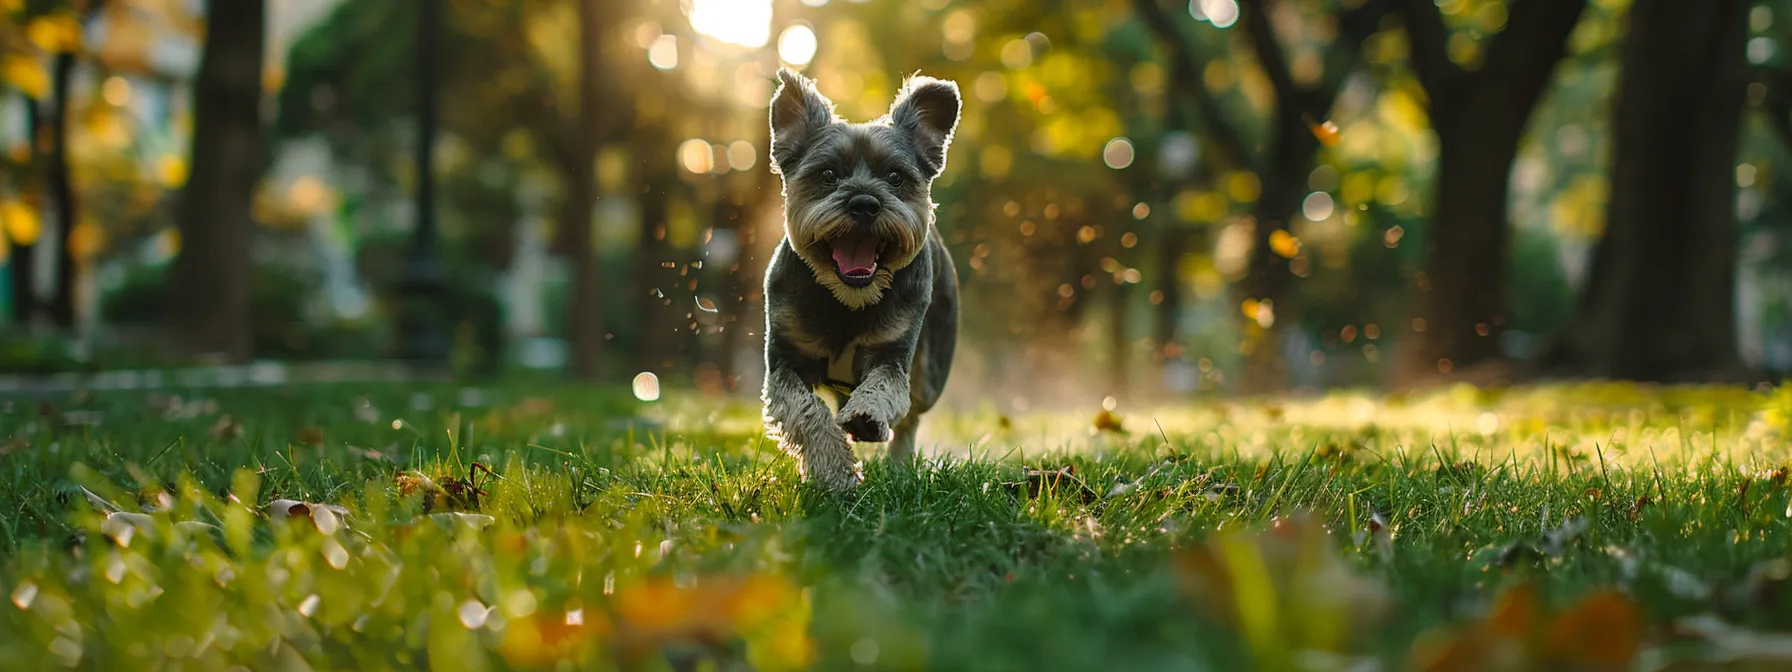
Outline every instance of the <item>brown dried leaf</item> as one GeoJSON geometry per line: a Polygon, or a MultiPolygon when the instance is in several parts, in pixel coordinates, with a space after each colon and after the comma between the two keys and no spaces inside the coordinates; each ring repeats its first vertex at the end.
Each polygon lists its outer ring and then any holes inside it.
{"type": "Polygon", "coordinates": [[[210,430],[211,435],[215,438],[220,439],[227,439],[239,437],[244,433],[241,426],[230,414],[225,414],[219,418],[210,430]]]}
{"type": "Polygon", "coordinates": [[[299,430],[297,437],[297,441],[302,444],[316,446],[320,446],[324,443],[325,439],[323,432],[320,428],[313,426],[305,426],[299,430]]]}
{"type": "Polygon", "coordinates": [[[1097,413],[1092,424],[1093,428],[1099,431],[1105,431],[1117,433],[1125,433],[1120,418],[1109,410],[1103,409],[1097,413]]]}
{"type": "Polygon", "coordinates": [[[1643,619],[1636,606],[1628,597],[1614,591],[1604,590],[1589,595],[1557,616],[1549,626],[1547,634],[1548,649],[1554,661],[1570,663],[1581,669],[1628,669],[1637,652],[1642,639],[1643,619]]]}

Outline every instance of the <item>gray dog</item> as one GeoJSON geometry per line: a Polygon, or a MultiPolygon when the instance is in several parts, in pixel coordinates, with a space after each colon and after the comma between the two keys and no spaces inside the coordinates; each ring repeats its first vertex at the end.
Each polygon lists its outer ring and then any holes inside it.
{"type": "Polygon", "coordinates": [[[956,84],[918,75],[907,81],[885,117],[860,125],[843,121],[810,80],[786,68],[771,103],[771,167],[784,181],[785,233],[766,271],[766,376],[762,394],[766,425],[785,450],[799,459],[803,479],[831,489],[850,489],[863,479],[849,442],[888,442],[891,461],[912,460],[919,417],[933,406],[944,388],[954,354],[958,316],[958,284],[952,260],[934,224],[931,183],[941,172],[961,108],[956,84]]]}

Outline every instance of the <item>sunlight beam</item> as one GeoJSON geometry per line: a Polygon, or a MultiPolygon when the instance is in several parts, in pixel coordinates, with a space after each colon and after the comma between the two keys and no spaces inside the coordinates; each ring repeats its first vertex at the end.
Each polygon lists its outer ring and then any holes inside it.
{"type": "Polygon", "coordinates": [[[772,0],[692,0],[689,17],[692,28],[697,32],[720,41],[749,48],[758,48],[767,44],[771,36],[772,0]]]}

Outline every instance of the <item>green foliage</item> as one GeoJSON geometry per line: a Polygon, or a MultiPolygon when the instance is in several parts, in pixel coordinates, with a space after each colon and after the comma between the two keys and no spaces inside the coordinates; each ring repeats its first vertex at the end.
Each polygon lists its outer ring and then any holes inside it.
{"type": "MultiPolygon", "coordinates": [[[[251,334],[257,356],[284,359],[360,359],[378,356],[381,352],[377,333],[368,324],[315,316],[317,278],[307,272],[277,264],[256,265],[252,279],[251,334]]],[[[118,286],[101,296],[101,314],[109,323],[142,330],[154,330],[162,327],[170,301],[166,267],[140,266],[128,271],[118,286]]]]}

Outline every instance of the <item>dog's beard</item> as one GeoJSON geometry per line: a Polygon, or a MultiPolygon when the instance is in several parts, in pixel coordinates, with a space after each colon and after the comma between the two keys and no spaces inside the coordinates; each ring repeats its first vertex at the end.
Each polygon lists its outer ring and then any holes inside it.
{"type": "Polygon", "coordinates": [[[894,273],[910,265],[919,254],[931,223],[931,207],[901,201],[887,202],[881,214],[871,222],[860,224],[847,214],[845,198],[831,197],[817,201],[787,200],[787,234],[794,249],[810,268],[817,281],[845,306],[856,310],[878,303],[892,284],[894,273]]]}

